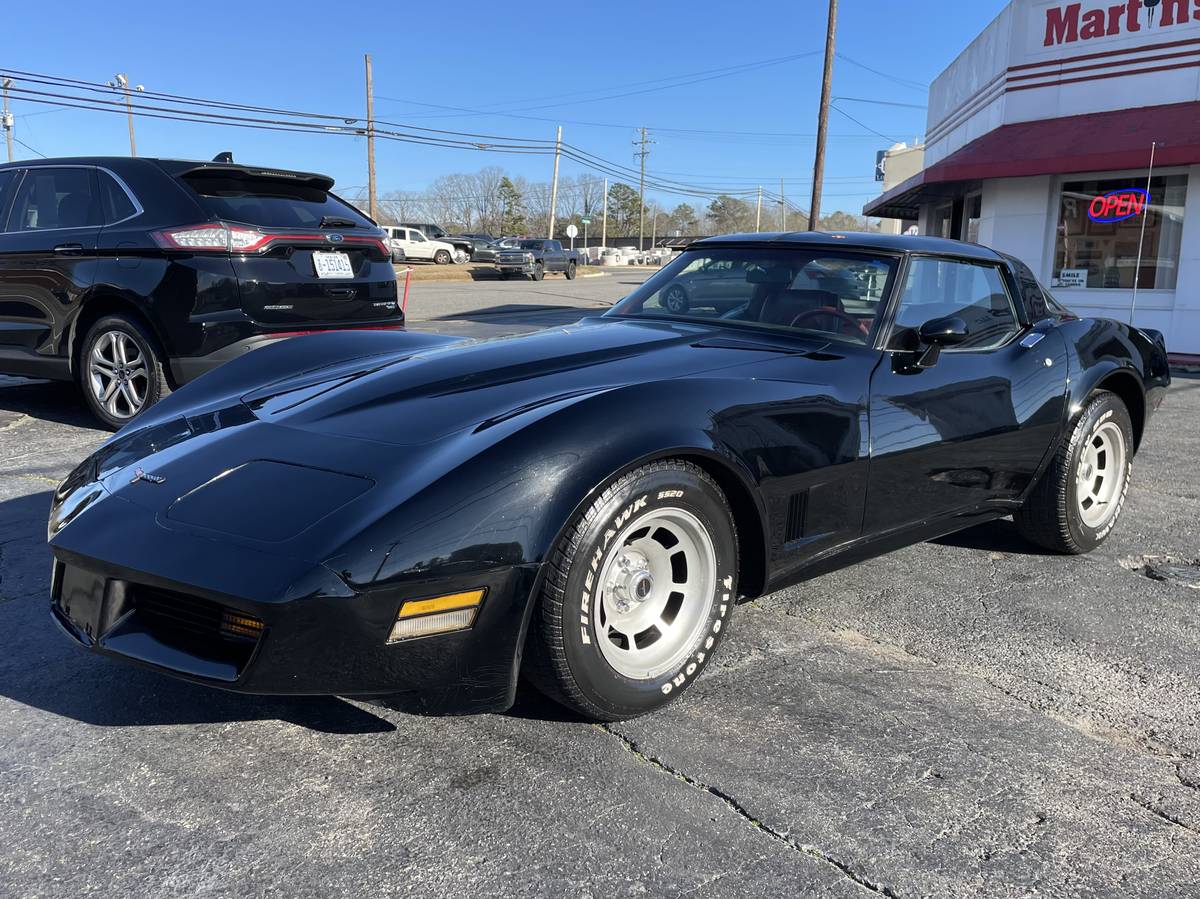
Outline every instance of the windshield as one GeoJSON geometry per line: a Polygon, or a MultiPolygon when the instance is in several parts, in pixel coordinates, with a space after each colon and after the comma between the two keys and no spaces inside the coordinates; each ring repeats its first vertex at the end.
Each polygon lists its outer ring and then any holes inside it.
{"type": "Polygon", "coordinates": [[[830,251],[824,248],[717,248],[686,251],[615,306],[609,314],[690,320],[718,320],[761,328],[801,331],[866,345],[876,330],[887,288],[896,266],[896,257],[864,253],[830,251]]]}

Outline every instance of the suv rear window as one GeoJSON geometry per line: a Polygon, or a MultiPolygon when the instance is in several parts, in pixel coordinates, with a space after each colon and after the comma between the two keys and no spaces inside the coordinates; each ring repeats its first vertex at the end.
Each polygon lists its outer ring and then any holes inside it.
{"type": "Polygon", "coordinates": [[[195,192],[206,209],[223,220],[272,228],[319,228],[324,217],[338,218],[352,222],[358,227],[373,228],[372,223],[353,207],[322,189],[302,184],[275,179],[215,176],[208,173],[181,177],[183,181],[195,192]]]}

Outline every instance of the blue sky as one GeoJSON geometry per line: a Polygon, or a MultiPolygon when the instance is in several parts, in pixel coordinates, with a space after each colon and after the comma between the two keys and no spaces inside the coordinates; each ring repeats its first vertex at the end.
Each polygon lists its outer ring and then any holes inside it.
{"type": "MultiPolygon", "coordinates": [[[[552,140],[556,123],[563,123],[565,141],[620,165],[632,167],[636,126],[651,129],[650,176],[709,187],[751,189],[760,182],[776,193],[784,176],[789,198],[808,204],[826,11],[825,0],[768,0],[735,4],[694,2],[570,4],[302,2],[262,4],[178,6],[129,0],[118,4],[72,4],[68,27],[48,27],[44,6],[13,3],[4,16],[5,47],[0,66],[102,83],[119,70],[152,90],[249,104],[362,116],[364,51],[375,57],[376,118],[425,127],[552,140]],[[802,54],[802,58],[728,73],[717,70],[802,54]],[[785,133],[799,137],[687,133],[696,131],[785,133]]],[[[924,105],[927,85],[1005,5],[1001,0],[906,0],[842,0],[837,49],[859,65],[837,59],[833,95],[924,105]]],[[[140,154],[204,159],[228,148],[239,160],[329,173],[348,196],[366,182],[365,145],[361,138],[314,134],[297,135],[138,119],[137,137],[140,154]]],[[[893,139],[911,140],[925,131],[925,110],[838,101],[861,125],[832,112],[823,209],[858,211],[877,191],[872,179],[875,154],[893,139]]],[[[376,151],[380,190],[421,190],[438,175],[496,165],[535,181],[549,181],[551,159],[381,141],[376,151]]],[[[125,118],[100,112],[50,109],[13,96],[17,137],[46,156],[128,153],[125,118]]],[[[667,209],[686,198],[650,193],[667,209]]],[[[568,159],[561,172],[575,176],[587,171],[568,159]]]]}

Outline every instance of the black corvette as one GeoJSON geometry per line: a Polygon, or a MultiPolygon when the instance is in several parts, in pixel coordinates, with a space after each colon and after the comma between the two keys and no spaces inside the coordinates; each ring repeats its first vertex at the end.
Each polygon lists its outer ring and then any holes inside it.
{"type": "Polygon", "coordinates": [[[511,705],[520,673],[562,703],[598,720],[638,715],[666,703],[699,676],[727,629],[736,603],[865,557],[1009,514],[1029,539],[1063,553],[1087,552],[1105,538],[1119,517],[1142,432],[1170,383],[1162,336],[1112,321],[1079,318],[1053,301],[1022,263],[984,248],[934,239],[842,234],[738,235],[700,241],[603,316],[526,336],[477,342],[417,333],[351,332],[296,338],[233,361],[165,399],[80,465],[55,493],[48,531],[54,555],[52,615],[83,646],[215,686],[254,693],[401,695],[430,712],[496,710],[511,705]],[[699,296],[672,291],[684,273],[702,267],[709,277],[699,296]]]}

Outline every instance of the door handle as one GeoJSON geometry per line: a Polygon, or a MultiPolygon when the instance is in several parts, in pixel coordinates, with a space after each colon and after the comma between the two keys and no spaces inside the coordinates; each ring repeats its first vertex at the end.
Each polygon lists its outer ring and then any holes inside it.
{"type": "Polygon", "coordinates": [[[65,256],[82,256],[84,250],[83,245],[79,243],[69,243],[57,245],[53,249],[54,254],[65,256]]]}

